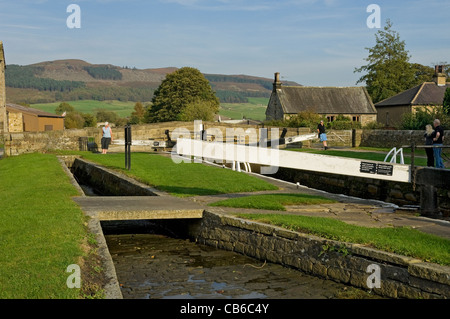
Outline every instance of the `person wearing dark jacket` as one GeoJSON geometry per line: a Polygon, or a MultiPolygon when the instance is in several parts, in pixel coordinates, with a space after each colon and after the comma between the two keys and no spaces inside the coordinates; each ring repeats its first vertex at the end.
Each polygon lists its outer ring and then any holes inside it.
{"type": "Polygon", "coordinates": [[[323,120],[321,120],[320,123],[317,128],[318,133],[320,141],[322,142],[325,150],[329,149],[328,148],[327,143],[327,136],[325,130],[325,128],[323,120]]]}
{"type": "MultiPolygon", "coordinates": [[[[442,127],[440,125],[440,121],[439,119],[435,119],[433,123],[433,124],[435,128],[435,136],[433,139],[433,145],[436,146],[443,146],[444,135],[444,131],[442,127]]],[[[441,156],[442,148],[438,147],[433,148],[434,151],[435,165],[436,168],[445,168],[443,161],[441,156]]]]}

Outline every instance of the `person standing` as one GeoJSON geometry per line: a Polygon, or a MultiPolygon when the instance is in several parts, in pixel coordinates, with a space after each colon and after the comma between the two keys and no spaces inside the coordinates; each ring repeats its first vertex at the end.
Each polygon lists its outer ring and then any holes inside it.
{"type": "MultiPolygon", "coordinates": [[[[430,124],[426,125],[426,131],[424,135],[425,139],[425,145],[430,146],[434,145],[433,144],[433,139],[435,136],[435,132],[430,124]]],[[[427,166],[430,167],[434,167],[434,149],[430,147],[431,148],[425,148],[426,153],[427,157],[427,166]]]]}
{"type": "Polygon", "coordinates": [[[322,142],[325,150],[329,149],[328,148],[327,143],[327,137],[323,120],[321,120],[319,125],[318,125],[317,129],[319,136],[320,141],[322,142]]]}
{"type": "Polygon", "coordinates": [[[107,154],[108,148],[113,138],[111,129],[108,122],[105,122],[105,126],[102,128],[102,132],[103,132],[101,141],[102,147],[102,154],[107,154]]]}
{"type": "Polygon", "coordinates": [[[443,146],[444,135],[444,131],[442,127],[440,125],[440,121],[439,119],[435,119],[433,123],[433,124],[435,128],[435,136],[433,139],[433,146],[435,146],[433,149],[434,153],[435,163],[435,167],[438,168],[445,168],[443,162],[441,155],[442,151],[442,148],[438,146],[443,146]]]}

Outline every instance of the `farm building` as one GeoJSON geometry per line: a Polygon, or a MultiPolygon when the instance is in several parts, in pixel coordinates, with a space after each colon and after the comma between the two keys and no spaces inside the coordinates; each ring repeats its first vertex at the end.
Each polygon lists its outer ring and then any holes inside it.
{"type": "Polygon", "coordinates": [[[377,121],[387,126],[394,126],[400,122],[405,113],[414,113],[417,109],[424,108],[432,108],[438,106],[442,106],[445,92],[447,88],[450,88],[450,83],[446,83],[446,77],[443,71],[443,66],[435,66],[434,82],[425,82],[421,84],[375,104],[378,114],[377,121]]]}
{"type": "Polygon", "coordinates": [[[278,120],[287,119],[292,116],[304,111],[311,111],[327,117],[328,121],[332,122],[340,115],[348,117],[354,121],[359,122],[363,125],[377,120],[377,112],[367,91],[364,87],[318,87],[296,86],[283,86],[280,81],[279,73],[275,73],[275,77],[273,85],[273,90],[266,111],[266,119],[270,120],[273,119],[278,120]]]}
{"type": "Polygon", "coordinates": [[[43,131],[64,130],[64,117],[32,108],[10,103],[6,103],[6,112],[7,132],[30,132],[43,131]]]}

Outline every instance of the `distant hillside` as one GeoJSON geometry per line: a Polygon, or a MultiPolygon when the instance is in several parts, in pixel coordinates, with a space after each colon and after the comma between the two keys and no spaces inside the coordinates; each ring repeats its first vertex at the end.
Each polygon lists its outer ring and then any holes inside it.
{"type": "MultiPolygon", "coordinates": [[[[172,67],[149,69],[138,69],[125,66],[121,67],[108,64],[91,64],[82,60],[70,59],[43,62],[26,66],[12,65],[7,65],[6,74],[7,98],[8,102],[33,104],[38,103],[48,103],[60,101],[88,100],[150,101],[155,90],[168,73],[173,72],[177,69],[172,67]]],[[[221,102],[236,103],[247,102],[247,97],[269,97],[272,89],[272,79],[243,75],[204,74],[215,91],[221,102]]],[[[300,85],[293,82],[289,82],[290,85],[300,85]]]]}

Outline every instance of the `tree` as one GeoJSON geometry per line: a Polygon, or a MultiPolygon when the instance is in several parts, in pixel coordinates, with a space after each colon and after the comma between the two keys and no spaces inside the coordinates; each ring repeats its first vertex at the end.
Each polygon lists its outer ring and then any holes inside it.
{"type": "Polygon", "coordinates": [[[383,30],[379,30],[376,35],[376,43],[374,47],[370,48],[365,48],[369,51],[369,55],[365,60],[368,64],[354,70],[355,73],[368,72],[360,78],[356,84],[365,82],[368,92],[375,103],[395,95],[414,86],[415,76],[415,70],[409,62],[409,57],[408,52],[405,48],[405,42],[400,40],[399,33],[391,29],[393,27],[389,19],[386,24],[383,30]]]}
{"type": "Polygon", "coordinates": [[[192,121],[196,120],[209,121],[214,121],[214,116],[218,111],[216,105],[211,101],[195,101],[186,105],[179,115],[179,119],[182,121],[192,121]]]}
{"type": "Polygon", "coordinates": [[[443,110],[444,114],[449,115],[450,117],[450,88],[448,87],[445,92],[444,96],[443,105],[443,110]]]}
{"type": "Polygon", "coordinates": [[[112,111],[100,110],[96,112],[95,116],[98,122],[105,122],[116,123],[119,117],[114,111],[112,111]]]}
{"type": "Polygon", "coordinates": [[[68,113],[73,112],[75,111],[74,107],[67,103],[67,102],[63,102],[59,104],[59,106],[55,109],[55,113],[59,115],[63,114],[64,112],[68,113]]]}
{"type": "Polygon", "coordinates": [[[82,114],[83,113],[75,112],[71,112],[67,114],[65,118],[65,128],[69,129],[78,128],[83,128],[85,125],[85,120],[82,114]]]}
{"type": "Polygon", "coordinates": [[[192,103],[207,102],[211,103],[211,110],[217,114],[219,107],[219,99],[217,98],[208,81],[199,70],[189,67],[184,67],[176,71],[167,75],[155,92],[152,101],[152,105],[147,109],[146,118],[146,122],[161,122],[181,120],[182,115],[185,108],[192,103]]]}
{"type": "Polygon", "coordinates": [[[133,124],[139,124],[143,122],[145,117],[145,109],[142,103],[141,102],[137,102],[134,107],[134,110],[131,115],[130,123],[133,124]]]}
{"type": "Polygon", "coordinates": [[[426,66],[416,63],[412,63],[411,66],[413,68],[414,72],[414,78],[415,78],[414,82],[414,86],[417,85],[421,84],[424,82],[430,82],[433,80],[433,76],[435,72],[433,67],[426,66]]]}

